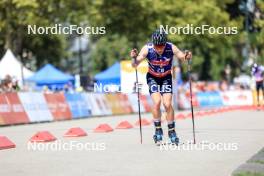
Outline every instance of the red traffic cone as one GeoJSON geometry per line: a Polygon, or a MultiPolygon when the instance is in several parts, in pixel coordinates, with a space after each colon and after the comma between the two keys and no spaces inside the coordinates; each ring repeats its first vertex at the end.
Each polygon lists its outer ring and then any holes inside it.
{"type": "Polygon", "coordinates": [[[30,138],[30,142],[49,142],[57,140],[56,137],[53,136],[50,132],[46,131],[41,131],[39,132],[38,132],[33,136],[30,138]]]}
{"type": "MultiPolygon", "coordinates": [[[[151,124],[151,122],[150,122],[146,119],[142,118],[144,119],[141,119],[141,125],[143,126],[147,126],[151,124]]],[[[137,126],[139,126],[140,125],[139,120],[134,124],[137,126]]]]}
{"type": "Polygon", "coordinates": [[[80,137],[87,136],[87,134],[83,129],[79,127],[74,127],[76,128],[70,128],[64,135],[64,137],[80,137]]]}
{"type": "Polygon", "coordinates": [[[95,130],[94,128],[94,132],[99,133],[110,132],[114,131],[112,130],[114,129],[107,124],[100,124],[95,130]]]}
{"type": "Polygon", "coordinates": [[[121,122],[117,125],[116,129],[128,129],[133,128],[133,125],[131,124],[127,121],[123,121],[121,122]]]}
{"type": "Polygon", "coordinates": [[[4,136],[0,136],[0,150],[4,149],[15,148],[16,146],[13,142],[6,137],[4,136]]]}

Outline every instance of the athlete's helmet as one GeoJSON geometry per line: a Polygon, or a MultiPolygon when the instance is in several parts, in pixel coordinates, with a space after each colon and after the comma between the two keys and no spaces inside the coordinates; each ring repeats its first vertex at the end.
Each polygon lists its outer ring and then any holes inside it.
{"type": "Polygon", "coordinates": [[[167,36],[165,32],[161,30],[156,30],[152,35],[152,43],[155,45],[165,45],[167,41],[167,36]]]}

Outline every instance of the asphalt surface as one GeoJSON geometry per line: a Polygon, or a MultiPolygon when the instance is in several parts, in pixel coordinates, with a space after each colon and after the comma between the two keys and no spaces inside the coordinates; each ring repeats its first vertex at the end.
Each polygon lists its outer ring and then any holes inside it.
{"type": "MultiPolygon", "coordinates": [[[[176,121],[176,126],[177,132],[183,144],[178,147],[169,144],[159,147],[154,144],[152,137],[154,129],[152,125],[143,127],[143,144],[140,144],[139,128],[137,127],[131,129],[119,130],[115,129],[113,132],[105,133],[94,133],[93,130],[96,126],[102,123],[107,123],[114,128],[120,121],[127,120],[134,125],[137,120],[137,115],[115,116],[56,122],[14,126],[0,127],[0,135],[6,136],[16,144],[16,148],[12,149],[0,150],[0,175],[7,176],[44,176],[48,175],[65,176],[79,175],[106,176],[123,176],[148,175],[152,176],[161,175],[185,175],[222,176],[229,175],[240,165],[245,162],[254,154],[264,146],[264,111],[232,111],[198,118],[195,120],[197,133],[196,132],[197,143],[196,145],[189,143],[192,139],[192,124],[190,118],[176,121]],[[57,137],[58,141],[38,145],[36,150],[28,142],[30,138],[38,131],[47,130],[57,137]],[[71,127],[82,127],[88,134],[88,136],[76,138],[66,138],[62,135],[71,127]],[[67,144],[68,148],[63,148],[62,144],[67,144]],[[53,147],[47,146],[56,143],[53,147]],[[70,151],[69,145],[73,146],[70,151]]],[[[167,132],[166,121],[162,124],[165,135],[165,142],[167,139],[167,132]]],[[[143,114],[144,118],[151,119],[151,114],[143,114]]]]}

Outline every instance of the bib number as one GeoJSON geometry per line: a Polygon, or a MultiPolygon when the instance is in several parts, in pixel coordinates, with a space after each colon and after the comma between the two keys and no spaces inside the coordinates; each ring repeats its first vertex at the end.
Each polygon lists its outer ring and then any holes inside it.
{"type": "Polygon", "coordinates": [[[160,73],[164,73],[164,68],[160,68],[159,71],[160,73]]]}

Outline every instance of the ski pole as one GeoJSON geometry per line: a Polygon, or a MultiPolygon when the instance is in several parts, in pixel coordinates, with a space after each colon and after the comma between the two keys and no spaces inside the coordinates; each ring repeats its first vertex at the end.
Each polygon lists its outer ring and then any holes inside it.
{"type": "Polygon", "coordinates": [[[191,106],[192,120],[193,136],[193,141],[195,145],[196,143],[195,133],[195,129],[194,114],[193,109],[192,94],[192,87],[191,72],[191,62],[192,61],[188,60],[188,76],[189,80],[190,94],[190,102],[191,106]]]}
{"type": "MultiPolygon", "coordinates": [[[[137,93],[138,105],[138,111],[139,119],[140,133],[140,141],[142,145],[142,131],[141,116],[140,101],[140,96],[138,86],[138,73],[137,68],[135,68],[136,76],[136,89],[137,93]]],[[[135,63],[136,62],[136,58],[134,58],[135,63]]]]}

